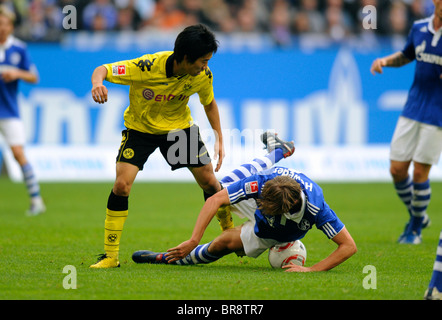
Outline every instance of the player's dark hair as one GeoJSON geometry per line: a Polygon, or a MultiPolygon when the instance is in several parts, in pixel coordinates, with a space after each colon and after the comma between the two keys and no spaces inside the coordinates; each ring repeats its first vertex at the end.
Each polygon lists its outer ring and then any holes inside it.
{"type": "Polygon", "coordinates": [[[174,53],[174,58],[178,63],[182,61],[185,55],[187,56],[187,60],[191,63],[195,62],[199,58],[209,53],[216,53],[219,43],[216,39],[214,34],[203,24],[197,24],[185,28],[177,37],[175,42],[174,53]]]}
{"type": "Polygon", "coordinates": [[[302,189],[297,181],[287,176],[279,176],[266,182],[261,192],[261,198],[257,200],[258,207],[265,215],[280,215],[289,212],[298,212],[302,204],[301,195],[302,189]]]}

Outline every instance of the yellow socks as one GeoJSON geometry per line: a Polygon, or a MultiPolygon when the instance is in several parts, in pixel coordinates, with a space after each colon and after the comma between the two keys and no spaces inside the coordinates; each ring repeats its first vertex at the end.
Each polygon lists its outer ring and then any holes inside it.
{"type": "Polygon", "coordinates": [[[104,242],[104,246],[105,254],[101,255],[98,260],[97,263],[90,266],[92,268],[108,268],[119,267],[119,249],[120,241],[124,225],[128,215],[128,197],[122,196],[118,196],[111,192],[108,200],[105,223],[104,242]]]}
{"type": "Polygon", "coordinates": [[[116,258],[118,261],[119,246],[122,233],[123,227],[128,215],[128,210],[122,211],[115,211],[108,209],[106,211],[105,229],[104,248],[107,256],[111,256],[116,258]]]}
{"type": "Polygon", "coordinates": [[[233,219],[230,210],[230,206],[226,205],[228,206],[223,206],[219,208],[216,214],[216,217],[218,221],[222,231],[229,229],[234,227],[233,219]]]}

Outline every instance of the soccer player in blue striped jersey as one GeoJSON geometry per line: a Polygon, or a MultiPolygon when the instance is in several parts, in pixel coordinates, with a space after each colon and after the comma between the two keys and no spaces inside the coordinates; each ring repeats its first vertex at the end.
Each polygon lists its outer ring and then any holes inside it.
{"type": "Polygon", "coordinates": [[[442,146],[442,0],[433,0],[435,7],[434,14],[428,18],[416,21],[413,25],[409,34],[407,42],[403,50],[382,58],[376,59],[370,68],[373,74],[383,72],[383,67],[400,67],[416,60],[414,80],[409,92],[408,98],[397,124],[391,143],[390,160],[390,170],[397,193],[402,201],[406,206],[410,215],[410,219],[398,241],[407,244],[421,244],[421,229],[429,224],[429,219],[426,211],[430,202],[431,192],[429,176],[431,167],[439,162],[442,146]],[[413,173],[412,178],[408,172],[411,163],[413,163],[413,173]]]}
{"type": "Polygon", "coordinates": [[[290,272],[301,272],[324,271],[332,269],[346,260],[356,252],[356,246],[350,234],[335,213],[324,200],[322,189],[313,181],[304,174],[288,168],[277,166],[269,167],[283,158],[283,152],[280,148],[276,148],[265,157],[256,159],[250,164],[246,164],[221,180],[225,188],[208,199],[201,210],[194,229],[191,238],[178,246],[170,249],[165,253],[159,253],[143,250],[134,253],[133,260],[139,263],[169,263],[182,265],[187,264],[209,263],[233,252],[255,258],[274,245],[285,243],[303,238],[314,225],[339,246],[328,257],[310,267],[291,265],[284,267],[290,272]],[[232,212],[248,220],[242,225],[225,231],[210,243],[199,245],[201,239],[205,230],[219,208],[228,204],[232,212]],[[256,164],[260,164],[261,170],[256,170],[256,164]],[[267,163],[272,158],[273,162],[267,163]]]}
{"type": "Polygon", "coordinates": [[[30,83],[37,83],[39,79],[37,70],[35,66],[32,62],[24,43],[13,36],[15,14],[4,5],[0,5],[0,10],[0,134],[2,134],[6,142],[10,147],[14,157],[21,167],[28,193],[30,197],[30,208],[27,212],[28,215],[36,215],[42,213],[46,210],[43,200],[40,194],[40,187],[35,175],[34,171],[24,152],[24,146],[26,142],[26,138],[24,126],[20,117],[17,99],[18,84],[20,80],[30,83]]]}

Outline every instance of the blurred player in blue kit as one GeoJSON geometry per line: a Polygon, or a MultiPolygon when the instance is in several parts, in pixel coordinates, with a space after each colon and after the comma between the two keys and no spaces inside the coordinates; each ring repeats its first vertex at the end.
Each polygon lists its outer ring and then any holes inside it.
{"type": "Polygon", "coordinates": [[[432,165],[436,165],[439,161],[442,148],[442,27],[442,0],[433,0],[435,7],[434,14],[428,18],[416,21],[413,25],[403,50],[382,58],[375,59],[370,69],[373,74],[383,72],[383,67],[401,67],[416,59],[414,82],[409,91],[408,98],[401,115],[398,120],[391,143],[390,160],[390,170],[397,194],[408,209],[410,219],[398,241],[404,244],[418,244],[422,242],[421,229],[427,226],[430,221],[426,211],[430,202],[431,194],[429,175],[432,165]],[[412,178],[408,172],[411,163],[413,163],[413,173],[412,178]]]}
{"type": "Polygon", "coordinates": [[[25,44],[12,35],[14,28],[15,14],[4,5],[0,5],[0,131],[6,142],[10,147],[14,157],[21,167],[31,202],[29,210],[27,212],[28,215],[37,215],[47,210],[40,194],[40,188],[32,167],[25,155],[24,146],[26,142],[26,138],[24,126],[19,114],[19,109],[17,99],[18,84],[20,80],[30,83],[37,83],[39,80],[38,72],[29,55],[25,44]]]}
{"type": "MultiPolygon", "coordinates": [[[[421,229],[429,224],[429,220],[426,211],[431,195],[429,176],[431,166],[438,163],[442,149],[442,0],[433,0],[434,6],[434,14],[428,18],[416,21],[413,25],[404,49],[387,57],[375,60],[371,68],[372,73],[382,73],[382,67],[387,66],[400,67],[416,59],[415,77],[405,106],[396,128],[391,145],[391,172],[397,193],[407,207],[410,214],[410,220],[399,239],[399,243],[418,244],[422,242],[421,229]],[[408,169],[412,160],[414,166],[413,179],[408,174],[408,169]]],[[[431,279],[424,299],[433,300],[442,300],[442,233],[441,233],[438,245],[431,279]]]]}
{"type": "Polygon", "coordinates": [[[271,132],[267,132],[262,135],[262,140],[269,152],[266,156],[257,158],[235,170],[220,181],[224,188],[208,199],[202,208],[190,239],[163,253],[141,250],[133,253],[133,260],[138,263],[169,263],[183,265],[213,262],[224,256],[233,252],[255,258],[274,245],[286,243],[303,238],[314,225],[339,246],[328,257],[310,267],[291,264],[283,267],[290,272],[308,272],[329,270],[344,262],[357,251],[355,243],[344,225],[325,201],[321,188],[304,174],[291,169],[272,165],[294,153],[293,143],[283,141],[271,132]],[[229,206],[231,212],[248,219],[243,225],[223,231],[219,236],[209,243],[199,245],[205,230],[221,206],[229,206]]]}

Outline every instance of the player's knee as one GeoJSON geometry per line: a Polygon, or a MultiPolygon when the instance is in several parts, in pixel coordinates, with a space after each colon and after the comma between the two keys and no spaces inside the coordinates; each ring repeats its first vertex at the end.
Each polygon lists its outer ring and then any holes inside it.
{"type": "Polygon", "coordinates": [[[200,187],[204,190],[204,192],[210,195],[212,195],[221,190],[221,186],[219,181],[218,181],[214,175],[212,176],[214,177],[209,176],[205,178],[200,181],[199,182],[200,187]]]}
{"type": "Polygon", "coordinates": [[[115,182],[113,189],[113,191],[116,195],[123,196],[129,196],[132,184],[127,182],[127,181],[121,179],[117,179],[115,182]]]}
{"type": "Polygon", "coordinates": [[[404,170],[400,167],[392,165],[391,167],[390,165],[390,173],[393,178],[393,179],[395,182],[399,182],[404,180],[406,179],[408,175],[408,171],[404,170]]]}
{"type": "Polygon", "coordinates": [[[229,229],[225,230],[222,234],[212,241],[209,248],[209,253],[212,253],[220,255],[224,255],[241,250],[243,250],[242,243],[240,237],[240,228],[229,229]]]}
{"type": "Polygon", "coordinates": [[[427,170],[423,170],[422,168],[415,166],[413,173],[413,181],[418,183],[425,182],[427,179],[428,181],[428,172],[427,170]]]}

